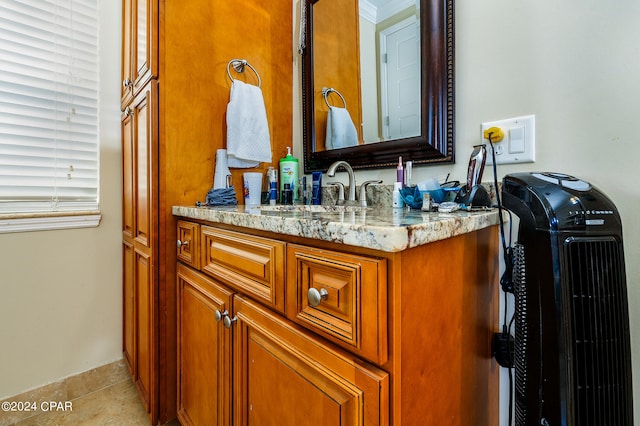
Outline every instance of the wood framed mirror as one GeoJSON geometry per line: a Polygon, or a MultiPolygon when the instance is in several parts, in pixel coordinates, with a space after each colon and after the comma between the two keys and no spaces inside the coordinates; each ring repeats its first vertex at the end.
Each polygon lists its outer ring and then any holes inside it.
{"type": "Polygon", "coordinates": [[[346,160],[356,169],[379,168],[396,166],[399,156],[416,164],[438,164],[454,162],[454,0],[299,0],[303,2],[301,39],[304,169],[305,173],[318,170],[325,171],[333,161],[346,160]],[[352,135],[355,129],[355,137],[343,138],[344,134],[352,135]]]}

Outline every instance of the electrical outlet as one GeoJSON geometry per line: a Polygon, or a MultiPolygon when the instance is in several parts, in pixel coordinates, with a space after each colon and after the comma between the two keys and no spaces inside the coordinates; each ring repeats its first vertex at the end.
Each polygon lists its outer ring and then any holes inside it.
{"type": "Polygon", "coordinates": [[[510,164],[535,162],[535,115],[525,116],[502,120],[484,123],[481,126],[481,137],[487,145],[487,164],[493,164],[491,149],[489,145],[488,140],[484,139],[484,130],[493,127],[500,127],[504,133],[504,139],[500,142],[493,144],[496,156],[496,164],[510,164]]]}

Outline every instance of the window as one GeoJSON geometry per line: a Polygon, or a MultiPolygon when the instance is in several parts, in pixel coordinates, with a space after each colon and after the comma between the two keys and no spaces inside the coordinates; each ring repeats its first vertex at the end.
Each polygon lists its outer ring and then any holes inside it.
{"type": "Polygon", "coordinates": [[[94,217],[98,212],[98,82],[98,0],[0,0],[0,219],[9,215],[81,217],[83,213],[94,217]]]}

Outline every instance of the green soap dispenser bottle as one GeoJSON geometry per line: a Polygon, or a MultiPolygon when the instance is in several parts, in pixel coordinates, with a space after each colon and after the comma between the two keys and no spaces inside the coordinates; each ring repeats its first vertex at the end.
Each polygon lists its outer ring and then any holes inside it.
{"type": "MultiPolygon", "coordinates": [[[[298,159],[292,156],[291,151],[291,147],[287,147],[287,155],[279,160],[280,178],[280,194],[284,193],[284,185],[288,184],[293,196],[293,202],[295,203],[298,198],[298,176],[299,164],[298,159]]],[[[281,202],[285,203],[282,199],[281,202]]]]}

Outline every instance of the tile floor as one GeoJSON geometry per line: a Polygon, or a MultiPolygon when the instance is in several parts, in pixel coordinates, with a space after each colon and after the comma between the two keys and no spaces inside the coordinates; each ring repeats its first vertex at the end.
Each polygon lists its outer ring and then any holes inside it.
{"type": "MultiPolygon", "coordinates": [[[[36,401],[36,412],[28,412],[15,413],[0,411],[0,426],[8,425],[27,426],[106,425],[148,426],[150,423],[133,383],[122,361],[44,387],[3,401],[36,401]],[[54,401],[61,404],[58,410],[53,409],[48,401],[54,401]],[[48,408],[43,411],[42,404],[48,408]]],[[[179,426],[179,422],[175,420],[167,425],[179,426]]]]}

